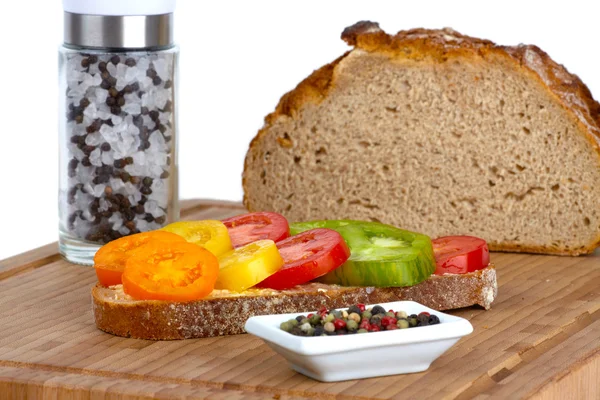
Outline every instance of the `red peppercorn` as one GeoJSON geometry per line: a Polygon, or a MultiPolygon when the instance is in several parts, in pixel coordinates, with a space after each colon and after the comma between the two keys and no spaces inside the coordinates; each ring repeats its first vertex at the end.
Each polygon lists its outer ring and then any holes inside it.
{"type": "Polygon", "coordinates": [[[370,329],[368,329],[372,332],[376,332],[380,331],[380,330],[379,326],[375,325],[371,325],[370,329]]]}
{"type": "Polygon", "coordinates": [[[387,326],[386,329],[387,330],[394,330],[398,329],[397,325],[395,324],[391,324],[387,326]]]}
{"type": "Polygon", "coordinates": [[[368,320],[364,320],[360,322],[359,329],[365,329],[369,330],[371,326],[368,320]]]}
{"type": "Polygon", "coordinates": [[[389,312],[396,313],[393,311],[395,310],[390,309],[390,310],[387,311],[389,312]]]}
{"type": "Polygon", "coordinates": [[[313,313],[309,313],[307,316],[307,318],[310,318],[315,315],[313,313]]]}
{"type": "Polygon", "coordinates": [[[343,320],[339,319],[335,319],[334,322],[333,322],[336,329],[337,330],[341,329],[346,328],[346,322],[343,320]]]}
{"type": "Polygon", "coordinates": [[[324,306],[320,308],[318,312],[321,316],[326,315],[328,311],[326,307],[325,308],[324,306]]]}
{"type": "Polygon", "coordinates": [[[382,327],[385,327],[391,325],[396,324],[397,320],[395,318],[391,317],[385,317],[381,319],[381,323],[382,327]]]}
{"type": "Polygon", "coordinates": [[[422,312],[420,313],[419,314],[419,315],[423,315],[430,316],[430,313],[426,312],[422,312]]]}
{"type": "Polygon", "coordinates": [[[364,312],[366,308],[365,305],[366,304],[358,303],[357,306],[360,310],[362,312],[364,312]]]}

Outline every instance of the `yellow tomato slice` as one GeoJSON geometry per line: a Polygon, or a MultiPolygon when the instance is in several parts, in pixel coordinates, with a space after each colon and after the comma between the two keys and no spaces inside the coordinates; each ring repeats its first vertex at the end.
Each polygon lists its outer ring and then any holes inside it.
{"type": "Polygon", "coordinates": [[[221,221],[213,220],[203,220],[201,221],[181,221],[170,224],[162,228],[162,230],[179,235],[189,242],[203,247],[211,252],[217,257],[233,249],[229,234],[226,226],[221,221]]]}
{"type": "Polygon", "coordinates": [[[219,274],[215,285],[215,289],[224,289],[237,292],[243,291],[257,284],[281,269],[284,262],[275,244],[272,240],[260,240],[238,248],[219,257],[219,274]]]}

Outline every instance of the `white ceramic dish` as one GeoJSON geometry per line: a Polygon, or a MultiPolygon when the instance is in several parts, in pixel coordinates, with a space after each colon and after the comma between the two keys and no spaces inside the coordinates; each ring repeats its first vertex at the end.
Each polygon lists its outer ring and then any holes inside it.
{"type": "Polygon", "coordinates": [[[300,315],[307,315],[315,310],[300,313],[271,315],[252,317],[245,324],[245,331],[261,338],[275,351],[287,359],[293,369],[316,380],[329,382],[426,371],[432,362],[451,347],[462,337],[471,333],[474,329],[468,320],[433,310],[413,301],[399,301],[379,304],[387,310],[405,311],[410,315],[425,311],[438,316],[441,324],[398,330],[340,336],[318,337],[303,337],[295,336],[280,329],[280,323],[300,315]]]}

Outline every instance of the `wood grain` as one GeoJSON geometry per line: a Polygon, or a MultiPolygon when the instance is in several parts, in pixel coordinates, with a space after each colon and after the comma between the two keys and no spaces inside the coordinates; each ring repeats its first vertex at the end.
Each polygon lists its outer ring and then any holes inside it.
{"type": "MultiPolygon", "coordinates": [[[[600,399],[600,254],[580,258],[494,253],[492,259],[498,270],[499,295],[490,312],[474,307],[452,312],[470,320],[476,330],[432,364],[429,370],[422,373],[335,383],[320,383],[293,372],[282,358],[270,350],[261,340],[249,335],[243,335],[171,342],[155,342],[115,337],[95,329],[91,312],[90,289],[96,278],[92,268],[67,263],[56,255],[56,245],[51,245],[0,262],[0,399],[26,398],[119,399],[172,398],[331,398],[500,399],[512,398],[559,399],[600,399]]],[[[182,216],[187,219],[222,218],[245,212],[238,203],[195,200],[182,203],[182,216]]]]}

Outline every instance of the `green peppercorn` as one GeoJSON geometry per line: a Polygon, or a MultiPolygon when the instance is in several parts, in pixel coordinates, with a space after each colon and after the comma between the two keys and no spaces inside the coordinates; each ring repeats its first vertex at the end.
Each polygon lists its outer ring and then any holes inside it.
{"type": "Polygon", "coordinates": [[[395,318],[395,313],[393,312],[386,312],[385,315],[386,316],[395,318]]]}
{"type": "Polygon", "coordinates": [[[363,328],[360,329],[356,332],[359,333],[368,333],[368,330],[367,330],[363,328]]]}
{"type": "Polygon", "coordinates": [[[295,319],[291,319],[287,322],[289,323],[293,326],[297,326],[298,325],[298,321],[295,319]]]}
{"type": "Polygon", "coordinates": [[[330,313],[329,315],[328,313],[324,320],[326,322],[332,322],[335,318],[335,316],[334,315],[330,313]]]}
{"type": "Polygon", "coordinates": [[[352,320],[348,320],[346,323],[346,329],[349,331],[356,331],[358,328],[358,324],[356,321],[352,320]]]}
{"type": "Polygon", "coordinates": [[[311,327],[306,331],[307,336],[314,336],[315,330],[315,328],[311,327]]]}
{"type": "Polygon", "coordinates": [[[411,318],[408,318],[408,320],[410,327],[416,327],[418,322],[417,318],[413,317],[409,317],[411,318]]]}
{"type": "Polygon", "coordinates": [[[309,320],[312,325],[316,325],[320,323],[321,319],[319,315],[320,314],[313,314],[309,320]]]}
{"type": "Polygon", "coordinates": [[[362,312],[362,318],[365,319],[369,320],[372,316],[372,313],[370,311],[366,310],[367,311],[362,312]]]}
{"type": "Polygon", "coordinates": [[[290,322],[288,321],[287,321],[280,324],[280,329],[286,331],[286,332],[290,332],[292,328],[292,325],[288,323],[290,322]]]}
{"type": "Polygon", "coordinates": [[[306,324],[310,324],[309,320],[307,318],[303,318],[300,320],[300,324],[302,325],[306,324]]]}
{"type": "Polygon", "coordinates": [[[401,318],[397,321],[397,327],[400,329],[406,329],[410,327],[410,325],[407,319],[401,318]]]}

